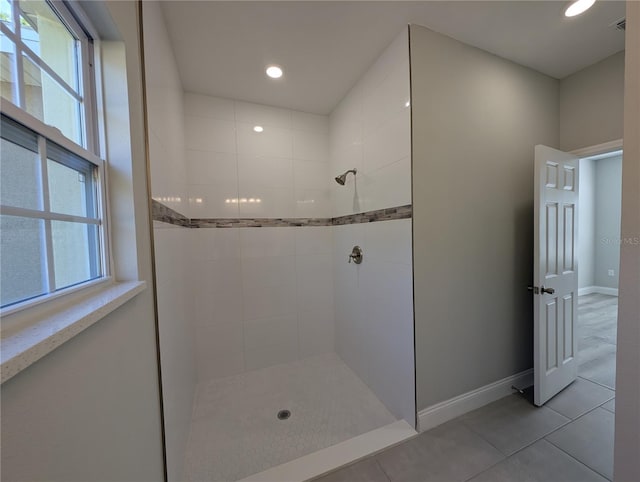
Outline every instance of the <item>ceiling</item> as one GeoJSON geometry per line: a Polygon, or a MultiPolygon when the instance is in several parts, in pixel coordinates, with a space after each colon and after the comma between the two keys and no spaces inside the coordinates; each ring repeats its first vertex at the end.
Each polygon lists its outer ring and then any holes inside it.
{"type": "Polygon", "coordinates": [[[409,23],[419,24],[556,78],[560,79],[624,49],[624,33],[609,26],[625,15],[624,2],[599,0],[586,14],[570,19],[564,17],[563,12],[568,1],[412,1],[277,1],[163,1],[162,7],[185,91],[243,100],[327,115],[400,31],[409,23]],[[271,63],[282,65],[286,75],[275,82],[264,75],[265,66],[271,63]]]}

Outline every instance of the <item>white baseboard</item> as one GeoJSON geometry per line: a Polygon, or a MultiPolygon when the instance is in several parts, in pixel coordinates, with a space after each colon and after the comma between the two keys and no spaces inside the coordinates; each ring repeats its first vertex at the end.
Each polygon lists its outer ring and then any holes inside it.
{"type": "Polygon", "coordinates": [[[605,287],[597,286],[590,286],[588,287],[580,288],[578,291],[578,296],[582,296],[595,293],[609,295],[614,296],[618,296],[618,289],[614,288],[605,287]]]}
{"type": "Polygon", "coordinates": [[[515,392],[511,387],[514,385],[521,387],[531,386],[533,383],[533,368],[503,379],[469,392],[432,406],[422,410],[418,414],[418,423],[419,431],[422,432],[446,422],[466,413],[476,409],[513,393],[515,392]]]}
{"type": "Polygon", "coordinates": [[[385,449],[398,444],[418,434],[405,420],[400,420],[380,428],[310,454],[253,475],[241,480],[240,482],[303,482],[375,454],[385,449]]]}

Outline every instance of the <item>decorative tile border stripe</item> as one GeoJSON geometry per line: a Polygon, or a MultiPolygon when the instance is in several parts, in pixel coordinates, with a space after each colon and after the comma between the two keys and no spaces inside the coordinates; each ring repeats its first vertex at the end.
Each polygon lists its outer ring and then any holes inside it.
{"type": "Polygon", "coordinates": [[[232,228],[255,227],[298,227],[321,226],[333,226],[375,222],[400,219],[408,219],[412,217],[412,205],[407,205],[342,216],[334,218],[196,218],[190,219],[157,201],[153,200],[153,220],[191,228],[232,228]]]}
{"type": "Polygon", "coordinates": [[[407,219],[412,217],[412,205],[407,205],[383,209],[333,218],[332,225],[340,225],[366,223],[390,220],[403,219],[407,219]]]}
{"type": "Polygon", "coordinates": [[[190,227],[190,219],[183,215],[159,202],[152,198],[152,220],[185,227],[190,227]]]}
{"type": "Polygon", "coordinates": [[[213,219],[191,219],[190,228],[230,228],[253,227],[296,227],[319,226],[332,226],[332,218],[215,218],[213,219]]]}

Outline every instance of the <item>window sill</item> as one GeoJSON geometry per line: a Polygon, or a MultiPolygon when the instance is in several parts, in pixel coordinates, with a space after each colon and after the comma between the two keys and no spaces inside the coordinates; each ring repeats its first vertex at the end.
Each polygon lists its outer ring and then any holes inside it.
{"type": "Polygon", "coordinates": [[[5,382],[84,330],[92,325],[146,289],[146,283],[142,281],[131,281],[112,284],[76,302],[71,306],[49,314],[23,328],[16,330],[2,330],[0,345],[0,384],[5,382]]]}

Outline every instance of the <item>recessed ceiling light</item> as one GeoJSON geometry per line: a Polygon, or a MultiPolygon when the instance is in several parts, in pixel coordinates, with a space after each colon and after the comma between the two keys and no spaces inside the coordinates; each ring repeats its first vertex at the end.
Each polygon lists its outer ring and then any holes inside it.
{"type": "Polygon", "coordinates": [[[565,17],[573,17],[579,15],[583,13],[591,7],[592,7],[596,0],[575,0],[566,8],[565,13],[565,17]]]}
{"type": "Polygon", "coordinates": [[[254,126],[253,129],[255,132],[260,133],[264,131],[264,128],[262,126],[256,125],[258,126],[254,126]]]}
{"type": "Polygon", "coordinates": [[[275,79],[279,78],[283,76],[283,72],[282,68],[276,65],[268,65],[266,69],[266,74],[270,77],[275,79]]]}

